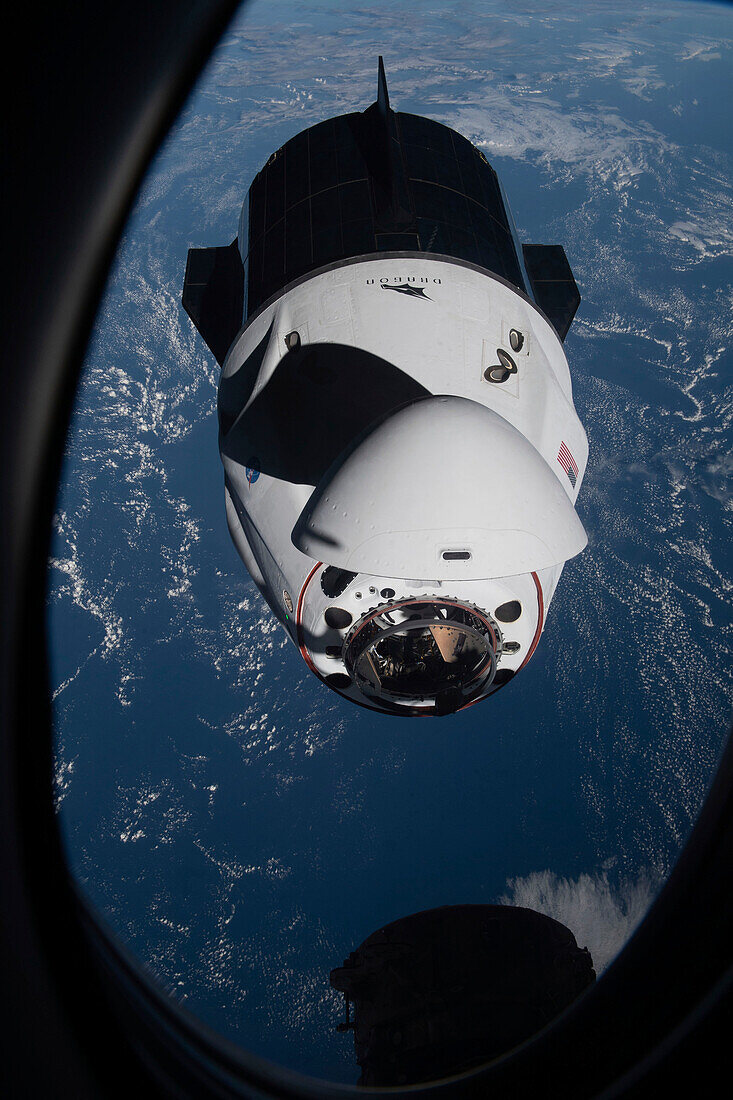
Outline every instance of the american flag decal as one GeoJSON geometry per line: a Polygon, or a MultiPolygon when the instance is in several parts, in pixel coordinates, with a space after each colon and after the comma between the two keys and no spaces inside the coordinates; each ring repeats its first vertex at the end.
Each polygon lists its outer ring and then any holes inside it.
{"type": "Polygon", "coordinates": [[[575,488],[578,474],[578,467],[567,445],[562,440],[559,450],[558,456],[558,461],[567,474],[573,488],[575,488]]]}

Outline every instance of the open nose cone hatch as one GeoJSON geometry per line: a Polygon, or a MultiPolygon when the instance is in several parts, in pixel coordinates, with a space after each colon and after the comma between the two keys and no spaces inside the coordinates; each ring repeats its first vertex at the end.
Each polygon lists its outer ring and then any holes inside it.
{"type": "Polygon", "coordinates": [[[358,622],[347,639],[344,651],[345,665],[363,694],[391,704],[408,706],[416,702],[433,702],[442,713],[455,710],[490,685],[496,670],[497,632],[490,620],[476,610],[454,602],[427,600],[410,600],[383,606],[358,622]]]}

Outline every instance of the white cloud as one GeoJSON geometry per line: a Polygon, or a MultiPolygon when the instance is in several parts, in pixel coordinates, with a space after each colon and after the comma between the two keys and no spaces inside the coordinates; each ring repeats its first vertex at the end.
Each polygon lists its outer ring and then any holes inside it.
{"type": "Polygon", "coordinates": [[[729,254],[733,246],[733,227],[725,209],[697,215],[694,219],[678,220],[669,227],[669,235],[694,248],[704,258],[711,258],[716,256],[729,254]]]}
{"type": "Polygon", "coordinates": [[[701,42],[689,41],[685,46],[682,53],[679,55],[679,59],[683,61],[691,60],[706,61],[719,60],[722,56],[720,51],[716,48],[717,44],[709,42],[701,42]]]}
{"type": "Polygon", "coordinates": [[[544,167],[574,178],[580,173],[595,178],[618,189],[627,187],[639,175],[652,171],[661,154],[673,152],[674,145],[647,123],[635,124],[625,120],[612,108],[586,108],[568,112],[564,106],[546,97],[529,100],[493,92],[484,104],[456,109],[443,120],[485,150],[489,160],[497,155],[521,159],[534,155],[544,167]]]}
{"type": "Polygon", "coordinates": [[[589,947],[597,975],[601,973],[625,944],[647,911],[659,887],[658,877],[643,871],[636,881],[626,880],[615,887],[609,882],[608,873],[582,874],[576,879],[569,879],[546,870],[507,880],[508,893],[500,898],[500,903],[526,907],[545,914],[561,922],[573,932],[580,947],[589,947]]]}

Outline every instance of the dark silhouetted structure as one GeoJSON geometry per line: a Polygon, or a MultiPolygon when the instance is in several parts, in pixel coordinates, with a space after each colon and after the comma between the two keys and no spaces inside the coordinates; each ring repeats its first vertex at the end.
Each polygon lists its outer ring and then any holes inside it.
{"type": "Polygon", "coordinates": [[[361,1069],[360,1085],[388,1087],[441,1079],[490,1061],[531,1037],[570,1005],[596,978],[588,948],[579,948],[572,932],[556,920],[526,908],[496,905],[462,905],[435,908],[397,920],[369,936],[330,976],[331,985],[346,996],[346,1021],[338,1029],[354,1031],[355,1057],[361,1069]]]}

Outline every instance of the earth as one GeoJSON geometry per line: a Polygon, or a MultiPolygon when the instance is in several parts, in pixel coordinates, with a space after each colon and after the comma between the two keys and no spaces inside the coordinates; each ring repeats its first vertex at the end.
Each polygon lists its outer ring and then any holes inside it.
{"type": "Polygon", "coordinates": [[[524,904],[564,921],[603,971],[630,935],[669,872],[696,818],[725,740],[731,703],[731,290],[733,133],[729,124],[733,22],[729,8],[695,3],[603,2],[369,3],[347,11],[326,0],[253,1],[232,22],[150,170],[121,240],[80,383],[55,516],[48,603],[56,737],[56,796],[70,867],[94,906],[172,995],[220,1033],[262,1056],[315,1077],[356,1080],[351,1036],[335,1031],[344,1009],[327,976],[364,937],[388,922],[432,906],[475,902],[524,904]],[[227,532],[216,422],[217,366],[180,305],[187,248],[230,243],[250,181],[274,150],[304,127],[374,102],[379,53],[384,55],[392,105],[445,122],[475,143],[498,170],[523,241],[563,243],[584,299],[566,342],[577,408],[590,440],[590,461],[577,505],[590,545],[565,568],[537,653],[519,678],[483,705],[439,721],[395,720],[351,706],[317,682],[276,623],[237,556],[227,532]]]}

